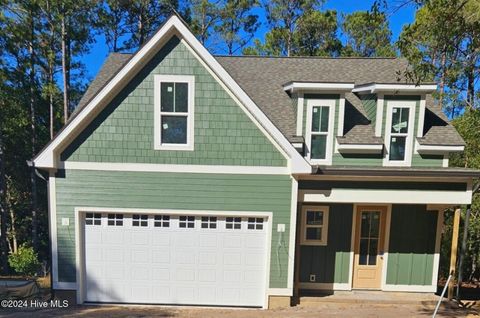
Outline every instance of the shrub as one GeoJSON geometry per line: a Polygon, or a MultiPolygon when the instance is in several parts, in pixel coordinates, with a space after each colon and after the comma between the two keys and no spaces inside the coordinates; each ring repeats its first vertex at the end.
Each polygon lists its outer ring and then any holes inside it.
{"type": "Polygon", "coordinates": [[[28,247],[23,245],[18,248],[16,253],[10,254],[8,260],[10,267],[14,269],[18,273],[27,276],[32,276],[36,274],[39,268],[40,264],[38,257],[32,247],[28,247]]]}

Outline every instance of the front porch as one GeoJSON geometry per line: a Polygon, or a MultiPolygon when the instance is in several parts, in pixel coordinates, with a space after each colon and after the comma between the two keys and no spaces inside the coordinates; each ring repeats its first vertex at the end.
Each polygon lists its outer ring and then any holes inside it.
{"type": "Polygon", "coordinates": [[[315,293],[329,293],[341,291],[353,291],[357,293],[363,290],[382,292],[436,293],[437,287],[443,217],[445,207],[469,203],[471,195],[471,183],[465,179],[444,180],[422,179],[398,180],[393,178],[385,181],[364,178],[364,180],[300,180],[297,213],[298,219],[294,295],[299,296],[315,293]]]}

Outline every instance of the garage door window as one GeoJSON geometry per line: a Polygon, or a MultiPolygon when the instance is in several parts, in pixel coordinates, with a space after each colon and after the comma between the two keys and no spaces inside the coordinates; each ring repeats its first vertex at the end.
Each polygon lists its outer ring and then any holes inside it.
{"type": "Polygon", "coordinates": [[[241,218],[239,217],[227,217],[226,220],[226,229],[241,229],[241,218]]]}
{"type": "Polygon", "coordinates": [[[86,213],[85,224],[88,225],[101,225],[101,214],[99,213],[86,213]]]}
{"type": "Polygon", "coordinates": [[[195,216],[180,216],[179,221],[179,227],[182,228],[194,228],[195,226],[195,216]]]}
{"type": "Polygon", "coordinates": [[[123,226],[123,214],[108,214],[108,226],[123,226]]]}
{"type": "Polygon", "coordinates": [[[248,218],[248,226],[247,228],[251,230],[262,230],[263,228],[263,218],[248,218]]]}
{"type": "Polygon", "coordinates": [[[154,226],[157,227],[169,227],[170,223],[170,216],[168,215],[155,215],[154,220],[154,226]]]}
{"type": "Polygon", "coordinates": [[[132,226],[137,227],[141,226],[142,227],[147,227],[148,225],[148,215],[144,215],[134,214],[132,218],[132,226]]]}
{"type": "Polygon", "coordinates": [[[217,217],[202,217],[201,220],[201,228],[208,228],[213,229],[217,228],[217,217]]]}

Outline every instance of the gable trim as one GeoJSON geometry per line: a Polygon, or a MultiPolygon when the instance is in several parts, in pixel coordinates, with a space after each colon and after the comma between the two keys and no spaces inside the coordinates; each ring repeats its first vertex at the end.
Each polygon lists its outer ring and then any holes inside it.
{"type": "Polygon", "coordinates": [[[156,52],[160,49],[173,33],[178,33],[192,48],[220,79],[237,97],[243,105],[284,151],[288,156],[291,174],[310,174],[312,169],[308,162],[300,155],[280,131],[268,118],[206,49],[202,45],[179,18],[173,14],[160,29],[127,63],[91,101],[65,127],[33,160],[36,167],[41,168],[57,168],[59,161],[59,151],[72,139],[72,135],[78,133],[88,125],[90,119],[98,114],[101,110],[116,94],[118,89],[123,87],[136,72],[143,67],[156,52]]]}

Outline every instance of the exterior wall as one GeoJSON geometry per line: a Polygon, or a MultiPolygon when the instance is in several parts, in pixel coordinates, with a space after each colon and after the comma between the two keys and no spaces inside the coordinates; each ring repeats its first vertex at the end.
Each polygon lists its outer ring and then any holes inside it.
{"type": "Polygon", "coordinates": [[[310,282],[310,274],[316,274],[316,279],[315,283],[348,283],[350,274],[350,262],[351,236],[353,204],[319,204],[320,205],[329,205],[328,241],[326,246],[312,246],[304,245],[300,247],[300,282],[310,282]]]}
{"type": "Polygon", "coordinates": [[[438,213],[427,211],[425,205],[393,205],[392,209],[388,255],[386,284],[395,285],[432,285],[432,279],[434,264],[435,245],[438,213]]]}
{"type": "Polygon", "coordinates": [[[360,99],[361,100],[367,115],[367,117],[371,122],[372,127],[375,127],[376,121],[377,101],[377,95],[375,94],[360,94],[362,95],[358,95],[360,99]]]}
{"type": "Polygon", "coordinates": [[[283,156],[196,58],[178,38],[173,37],[150,62],[105,109],[63,153],[61,157],[63,161],[148,163],[167,164],[232,165],[247,166],[286,166],[287,162],[283,156]],[[152,77],[156,74],[179,75],[195,75],[195,100],[194,151],[154,151],[154,99],[154,81],[152,77]]]}
{"type": "Polygon", "coordinates": [[[87,206],[113,208],[172,209],[219,211],[261,211],[273,213],[272,250],[270,264],[270,288],[287,288],[291,200],[292,179],[287,175],[243,175],[167,173],[103,171],[63,170],[56,177],[58,261],[59,282],[76,282],[75,257],[75,227],[74,208],[87,206]],[[276,230],[278,223],[286,224],[286,228],[280,239],[276,230]],[[61,218],[68,218],[70,226],[62,226],[61,218]],[[278,249],[279,240],[285,245],[278,249]]]}

